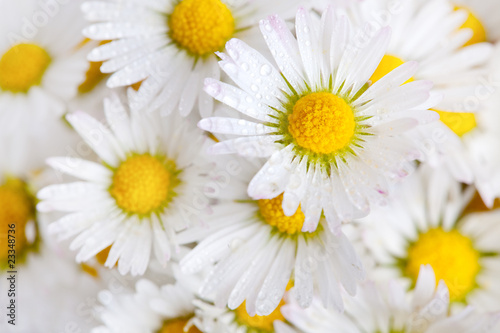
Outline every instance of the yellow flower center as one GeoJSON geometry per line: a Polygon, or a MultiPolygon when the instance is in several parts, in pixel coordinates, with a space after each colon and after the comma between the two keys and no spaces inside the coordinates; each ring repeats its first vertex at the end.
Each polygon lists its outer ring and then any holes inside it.
{"type": "Polygon", "coordinates": [[[246,302],[244,302],[235,310],[236,318],[237,322],[250,328],[254,329],[253,331],[257,330],[261,332],[274,332],[273,322],[276,320],[285,321],[285,319],[281,312],[281,308],[285,303],[283,299],[282,299],[277,308],[270,314],[266,316],[262,316],[256,315],[252,317],[247,314],[246,307],[246,302]]]}
{"type": "Polygon", "coordinates": [[[467,133],[473,130],[477,125],[475,115],[472,113],[467,113],[451,112],[435,110],[440,116],[440,120],[459,136],[462,136],[467,133]]]}
{"type": "Polygon", "coordinates": [[[15,93],[26,92],[33,86],[40,84],[44,73],[50,63],[51,59],[49,55],[44,49],[37,45],[33,44],[22,43],[18,44],[11,48],[4,54],[0,60],[0,89],[15,93]]]}
{"type": "Polygon", "coordinates": [[[457,230],[445,231],[441,228],[434,228],[420,235],[417,241],[409,247],[408,254],[408,261],[404,269],[406,274],[416,282],[421,265],[430,264],[435,272],[436,277],[436,281],[443,280],[449,288],[451,301],[460,301],[464,299],[468,292],[474,288],[476,277],[480,269],[479,260],[479,252],[474,248],[471,240],[458,232],[457,230]]]}
{"type": "Polygon", "coordinates": [[[0,242],[1,246],[0,253],[0,268],[7,264],[8,255],[14,253],[8,250],[15,250],[15,257],[19,257],[27,245],[27,240],[25,234],[25,228],[27,223],[34,215],[34,205],[33,198],[26,192],[26,186],[22,181],[15,179],[10,179],[0,186],[0,242]],[[15,239],[15,243],[9,242],[9,235],[11,235],[10,239],[15,239]],[[9,247],[9,244],[16,244],[12,247],[9,247]],[[13,229],[11,225],[15,225],[13,229]],[[8,230],[14,230],[14,232],[10,231],[8,230]]]}
{"type": "Polygon", "coordinates": [[[289,124],[288,129],[291,134],[299,146],[320,154],[329,154],[345,147],[351,140],[354,134],[356,124],[353,111],[349,105],[341,98],[331,93],[323,92],[318,93],[311,93],[299,99],[295,104],[292,112],[288,117],[289,124]]]}
{"type": "Polygon", "coordinates": [[[455,9],[456,10],[462,9],[468,12],[468,16],[467,19],[461,27],[461,29],[468,28],[472,30],[473,34],[472,38],[463,46],[466,46],[487,41],[487,36],[486,31],[482,23],[472,11],[465,7],[460,6],[456,6],[455,9]]]}
{"type": "Polygon", "coordinates": [[[184,319],[178,318],[180,319],[175,319],[165,322],[161,329],[157,332],[160,333],[201,333],[201,331],[195,326],[194,325],[190,326],[189,330],[185,331],[184,332],[184,327],[185,327],[188,321],[188,319],[184,319]]]}
{"type": "Polygon", "coordinates": [[[111,195],[116,201],[117,205],[125,211],[129,213],[144,215],[159,209],[167,204],[169,199],[169,192],[173,184],[173,174],[168,165],[159,159],[148,154],[136,155],[129,158],[120,165],[116,170],[114,174],[112,184],[109,190],[111,195]]]}
{"type": "Polygon", "coordinates": [[[281,194],[275,198],[271,199],[262,199],[258,200],[258,205],[260,209],[260,214],[264,221],[270,225],[277,228],[280,232],[290,234],[290,235],[295,234],[301,231],[305,218],[305,216],[302,212],[300,206],[298,208],[296,212],[291,216],[286,216],[283,211],[282,206],[283,194],[281,194]]]}
{"type": "Polygon", "coordinates": [[[224,3],[219,0],[183,0],[176,5],[169,19],[170,36],[178,45],[196,56],[204,56],[223,49],[226,43],[233,35],[235,28],[235,23],[231,12],[224,3]]]}
{"type": "MultiPolygon", "coordinates": [[[[391,55],[384,55],[380,63],[375,71],[372,75],[370,79],[372,83],[372,84],[376,82],[389,73],[393,70],[405,63],[404,62],[403,60],[395,56],[391,55]]],[[[413,78],[408,79],[404,84],[408,83],[413,81],[413,78]]]]}

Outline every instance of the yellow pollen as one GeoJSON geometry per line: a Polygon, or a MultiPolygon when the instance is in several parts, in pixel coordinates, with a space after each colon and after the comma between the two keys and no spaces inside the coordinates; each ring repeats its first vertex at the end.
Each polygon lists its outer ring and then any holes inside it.
{"type": "Polygon", "coordinates": [[[168,202],[169,189],[171,185],[171,173],[163,163],[158,159],[148,154],[136,155],[129,158],[125,161],[117,168],[113,177],[112,185],[109,190],[111,195],[116,201],[117,205],[125,211],[131,213],[143,215],[148,214],[158,209],[168,202]]]}
{"type": "Polygon", "coordinates": [[[33,44],[22,43],[18,44],[11,48],[4,54],[0,60],[0,89],[15,93],[26,92],[33,86],[40,84],[44,73],[50,63],[51,59],[49,55],[44,49],[37,45],[33,44]]]}
{"type": "Polygon", "coordinates": [[[265,332],[274,332],[273,321],[277,320],[285,322],[285,319],[281,312],[281,308],[285,303],[283,299],[282,299],[277,308],[270,314],[266,316],[262,316],[256,315],[252,317],[247,314],[246,307],[246,302],[244,302],[235,310],[236,318],[239,323],[255,330],[259,330],[265,332]]]}
{"type": "Polygon", "coordinates": [[[468,15],[467,19],[464,23],[460,28],[461,29],[468,28],[472,30],[473,34],[472,38],[463,46],[468,46],[470,45],[487,41],[487,36],[486,31],[482,23],[474,13],[466,7],[456,6],[454,10],[463,10],[467,11],[468,15]]]}
{"type": "MultiPolygon", "coordinates": [[[[108,75],[101,72],[100,68],[103,63],[102,61],[100,62],[89,62],[89,67],[86,73],[86,77],[84,82],[82,82],[78,88],[78,93],[83,94],[91,91],[108,75]]],[[[85,38],[80,44],[77,48],[78,49],[89,43],[91,39],[85,38]]],[[[98,45],[103,45],[110,42],[109,40],[107,41],[101,41],[98,45]]]]}
{"type": "Polygon", "coordinates": [[[196,56],[204,56],[223,49],[226,42],[234,35],[235,23],[231,11],[219,0],[183,0],[176,5],[169,19],[170,36],[180,46],[196,56]]]}
{"type": "Polygon", "coordinates": [[[442,279],[449,288],[451,301],[462,301],[468,293],[474,288],[476,277],[480,269],[479,260],[479,252],[474,248],[471,240],[458,232],[457,230],[445,231],[441,228],[434,228],[420,235],[417,241],[411,245],[408,251],[408,261],[404,269],[406,274],[416,282],[421,264],[430,264],[435,272],[437,282],[442,279]]]}
{"type": "Polygon", "coordinates": [[[270,225],[276,227],[280,232],[290,234],[294,234],[300,232],[302,228],[305,218],[305,216],[302,212],[300,206],[298,208],[296,212],[291,216],[286,216],[283,211],[282,206],[283,194],[280,195],[272,199],[264,199],[258,200],[258,205],[260,209],[260,213],[264,221],[270,225]]]}
{"type": "Polygon", "coordinates": [[[435,110],[440,116],[440,120],[459,136],[462,136],[467,133],[473,130],[477,125],[475,115],[472,113],[467,113],[451,112],[435,110]]]}
{"type": "Polygon", "coordinates": [[[158,332],[159,333],[201,333],[201,331],[195,326],[194,325],[190,326],[189,330],[185,331],[184,332],[184,327],[185,327],[188,321],[188,319],[172,319],[174,320],[167,321],[163,326],[158,332]]]}
{"type": "Polygon", "coordinates": [[[349,105],[341,98],[333,94],[325,92],[312,93],[301,98],[294,104],[293,111],[288,117],[289,124],[288,129],[298,145],[319,154],[329,154],[344,148],[351,140],[354,134],[356,124],[353,111],[349,105]]]}
{"type": "Polygon", "coordinates": [[[25,234],[25,228],[27,223],[34,215],[34,204],[33,199],[26,191],[25,185],[22,181],[15,179],[10,179],[0,186],[0,242],[1,246],[0,251],[0,267],[4,266],[7,262],[9,252],[8,250],[15,250],[16,256],[20,255],[27,245],[27,240],[25,234]],[[15,237],[15,245],[13,249],[9,247],[9,234],[15,237]],[[8,231],[13,229],[14,233],[8,231]],[[14,223],[15,227],[11,228],[14,223]]]}
{"type": "MultiPolygon", "coordinates": [[[[391,55],[384,55],[380,63],[375,71],[372,75],[370,79],[372,83],[372,84],[376,82],[389,73],[393,70],[405,63],[404,62],[403,60],[395,56],[391,55]]],[[[413,78],[411,78],[405,82],[403,83],[405,84],[413,81],[413,78]]]]}

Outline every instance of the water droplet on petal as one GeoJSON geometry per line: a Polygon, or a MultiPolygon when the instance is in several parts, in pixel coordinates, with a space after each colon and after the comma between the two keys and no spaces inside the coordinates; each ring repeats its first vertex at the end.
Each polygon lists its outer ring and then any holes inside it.
{"type": "Polygon", "coordinates": [[[213,96],[218,96],[221,92],[222,89],[220,84],[217,82],[213,82],[205,86],[205,89],[207,93],[213,96]]]}
{"type": "Polygon", "coordinates": [[[262,76],[266,76],[270,75],[271,71],[271,67],[269,65],[265,64],[263,65],[262,65],[260,69],[260,73],[262,76]]]}

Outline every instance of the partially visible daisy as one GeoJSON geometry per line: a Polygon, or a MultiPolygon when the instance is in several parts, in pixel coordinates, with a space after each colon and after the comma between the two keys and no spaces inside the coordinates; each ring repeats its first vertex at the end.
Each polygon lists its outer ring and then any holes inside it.
{"type": "Polygon", "coordinates": [[[40,211],[60,211],[70,213],[51,225],[50,230],[65,239],[78,235],[71,244],[71,250],[81,249],[76,258],[78,262],[87,261],[105,248],[111,246],[105,265],[112,268],[118,260],[118,270],[123,274],[130,272],[134,275],[143,274],[147,268],[152,250],[159,262],[165,265],[171,256],[171,248],[176,247],[175,233],[194,222],[209,209],[209,203],[202,193],[205,176],[210,167],[202,152],[205,138],[200,131],[185,124],[179,116],[173,117],[167,122],[161,120],[157,114],[151,114],[144,110],[140,113],[133,112],[129,115],[117,97],[105,99],[105,112],[109,128],[83,112],[69,114],[66,118],[89,146],[94,150],[101,160],[101,164],[77,158],[63,157],[48,159],[47,163],[57,170],[82,179],[73,183],[48,186],[38,193],[40,211]]]}
{"type": "Polygon", "coordinates": [[[35,207],[36,203],[32,188],[23,178],[12,175],[6,175],[0,174],[0,242],[1,246],[0,251],[0,272],[8,270],[11,264],[16,267],[25,261],[29,252],[35,252],[39,244],[39,236],[37,218],[35,207]],[[14,240],[14,246],[12,246],[12,240],[14,240]]]}
{"type": "Polygon", "coordinates": [[[208,77],[219,78],[220,72],[214,52],[223,50],[226,42],[235,36],[252,41],[256,32],[253,28],[262,17],[274,13],[285,13],[299,1],[274,1],[259,0],[255,1],[201,0],[154,0],[142,2],[128,0],[120,2],[112,1],[88,1],[82,8],[88,21],[97,22],[84,30],[84,35],[95,40],[113,40],[112,42],[95,49],[89,55],[89,59],[95,61],[105,61],[100,70],[106,73],[114,73],[107,82],[109,87],[123,86],[143,81],[137,94],[131,94],[131,109],[139,109],[151,102],[153,110],[163,105],[161,112],[167,114],[178,108],[181,115],[189,114],[196,103],[202,115],[210,115],[213,108],[213,100],[203,92],[203,78],[208,77]]]}
{"type": "Polygon", "coordinates": [[[368,217],[357,222],[358,231],[375,262],[375,269],[369,273],[376,278],[400,278],[410,285],[416,283],[420,265],[427,264],[432,266],[438,280],[444,280],[450,291],[450,299],[458,308],[462,304],[474,305],[476,308],[491,311],[500,311],[500,286],[497,282],[500,264],[500,226],[498,222],[499,210],[470,214],[461,217],[462,212],[469,202],[473,193],[473,188],[462,189],[462,185],[443,172],[435,172],[429,168],[423,167],[398,190],[396,200],[386,207],[375,210],[368,217]]]}
{"type": "Polygon", "coordinates": [[[71,1],[63,6],[49,19],[44,11],[48,1],[30,1],[8,3],[9,8],[0,11],[0,25],[3,32],[0,38],[0,142],[10,142],[10,147],[0,147],[1,160],[16,155],[16,150],[30,150],[32,154],[26,154],[23,163],[30,164],[37,158],[40,163],[48,154],[62,151],[67,140],[62,138],[67,134],[60,118],[66,110],[67,104],[76,94],[79,83],[83,80],[88,66],[84,50],[76,50],[81,40],[81,30],[85,24],[79,10],[80,1],[71,1]],[[56,132],[60,135],[58,140],[47,134],[56,132]],[[43,20],[44,16],[47,21],[42,24],[34,19],[43,20]]]}
{"type": "Polygon", "coordinates": [[[363,279],[364,271],[346,236],[339,229],[335,235],[330,231],[324,218],[320,219],[318,229],[313,233],[301,231],[306,220],[300,206],[292,216],[286,216],[282,209],[282,194],[272,199],[253,200],[246,195],[246,187],[259,168],[240,158],[232,160],[219,160],[232,172],[227,175],[227,187],[215,188],[214,197],[219,203],[213,207],[213,214],[205,217],[205,223],[199,227],[194,227],[179,234],[179,242],[184,243],[198,242],[197,246],[180,261],[182,270],[186,273],[198,272],[204,269],[210,270],[200,289],[200,297],[213,298],[217,307],[235,310],[243,306],[250,316],[258,315],[267,316],[278,308],[290,280],[293,279],[295,287],[294,294],[301,306],[306,307],[310,305],[315,290],[320,293],[325,306],[342,310],[342,300],[340,296],[340,285],[351,294],[355,294],[357,281],[363,279]]]}
{"type": "Polygon", "coordinates": [[[173,284],[166,284],[160,287],[145,278],[137,282],[135,291],[127,291],[119,293],[114,293],[113,289],[101,291],[98,297],[102,305],[95,308],[94,312],[103,325],[94,328],[91,333],[148,333],[201,333],[191,322],[196,310],[193,303],[195,297],[192,287],[187,283],[184,276],[173,284]]]}
{"type": "Polygon", "coordinates": [[[0,170],[0,289],[7,291],[10,287],[9,277],[14,274],[16,287],[15,295],[10,295],[6,292],[0,294],[0,302],[7,306],[11,299],[15,298],[17,316],[14,327],[6,321],[12,319],[7,316],[0,321],[0,332],[11,332],[12,327],[21,332],[38,332],[42,327],[44,331],[56,332],[63,331],[70,321],[75,330],[87,331],[92,326],[93,320],[77,312],[81,304],[88,296],[100,288],[99,282],[83,274],[81,269],[66,253],[58,250],[46,235],[44,227],[48,216],[35,211],[36,199],[34,193],[51,178],[49,173],[40,171],[28,173],[4,175],[4,170],[0,170]]]}
{"type": "Polygon", "coordinates": [[[386,283],[378,283],[368,282],[363,284],[358,295],[354,298],[347,301],[346,312],[342,314],[326,310],[317,301],[311,308],[304,310],[296,304],[285,305],[282,310],[285,316],[289,320],[305,333],[370,333],[377,332],[386,333],[395,332],[418,333],[436,333],[449,332],[464,333],[477,332],[492,333],[497,332],[495,326],[500,318],[500,313],[480,313],[470,306],[459,313],[451,315],[449,313],[449,294],[445,282],[441,280],[436,284],[436,278],[431,267],[422,265],[419,271],[418,278],[415,289],[407,293],[403,284],[393,281],[386,283]]]}
{"type": "MultiPolygon", "coordinates": [[[[425,160],[437,169],[446,168],[458,180],[469,184],[474,182],[486,204],[491,206],[500,189],[490,181],[500,165],[500,156],[491,148],[500,144],[497,128],[492,128],[497,119],[487,119],[493,117],[498,118],[497,113],[498,92],[491,77],[492,70],[489,66],[493,48],[484,36],[484,30],[473,14],[465,8],[455,6],[452,1],[444,0],[430,1],[408,0],[396,6],[390,0],[369,0],[361,2],[353,2],[348,10],[360,25],[366,20],[372,20],[372,29],[366,33],[372,34],[385,25],[392,27],[394,33],[388,48],[379,66],[370,79],[373,83],[398,66],[409,61],[418,61],[420,66],[412,79],[431,80],[434,84],[434,91],[444,94],[443,100],[433,108],[440,114],[440,121],[422,127],[414,133],[415,141],[421,144],[421,150],[426,153],[425,160]],[[381,17],[381,11],[385,16],[381,17]]],[[[486,6],[486,1],[477,6],[486,6]]]]}
{"type": "Polygon", "coordinates": [[[427,81],[417,81],[402,85],[416,72],[417,64],[409,61],[369,87],[368,81],[385,53],[391,34],[390,29],[383,29],[364,44],[358,43],[355,37],[358,31],[353,29],[345,16],[337,16],[331,7],[323,14],[321,22],[313,20],[304,8],[297,11],[296,24],[297,40],[291,33],[283,20],[274,15],[261,22],[261,30],[278,66],[279,70],[262,55],[237,38],[226,43],[227,54],[220,53],[220,66],[240,88],[210,78],[205,80],[205,89],[212,96],[243,114],[245,119],[215,117],[201,120],[197,126],[210,132],[234,135],[231,139],[216,144],[209,150],[216,154],[236,153],[248,156],[267,157],[267,162],[249,183],[248,194],[255,199],[271,199],[283,193],[283,210],[287,216],[293,215],[300,204],[305,215],[304,231],[315,231],[323,211],[331,230],[338,229],[341,222],[369,212],[371,205],[386,203],[392,181],[404,178],[414,169],[412,161],[420,156],[415,143],[410,142],[407,133],[425,123],[437,120],[437,114],[426,109],[436,101],[428,99],[432,83],[427,81]]]}

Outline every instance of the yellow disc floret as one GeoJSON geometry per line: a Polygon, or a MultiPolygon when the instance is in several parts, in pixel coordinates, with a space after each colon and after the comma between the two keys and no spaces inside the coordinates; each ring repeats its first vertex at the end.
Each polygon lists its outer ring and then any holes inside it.
{"type": "Polygon", "coordinates": [[[486,30],[483,24],[473,12],[467,8],[458,6],[454,8],[459,11],[459,9],[467,11],[468,15],[467,19],[461,27],[461,29],[468,28],[472,30],[473,34],[472,38],[463,46],[466,46],[487,41],[487,37],[486,30]]]}
{"type": "Polygon", "coordinates": [[[171,177],[171,173],[164,163],[159,159],[148,154],[134,155],[123,162],[115,171],[110,189],[111,196],[115,199],[118,206],[128,213],[139,214],[148,214],[160,208],[168,202],[170,185],[172,181],[171,177]]]}
{"type": "Polygon", "coordinates": [[[168,321],[164,323],[163,327],[157,332],[160,333],[201,333],[201,331],[195,326],[194,325],[190,326],[189,330],[184,330],[185,327],[188,321],[188,319],[174,319],[168,321]]]}
{"type": "Polygon", "coordinates": [[[283,194],[281,194],[275,198],[271,199],[264,199],[258,200],[258,205],[260,209],[260,214],[264,221],[270,225],[277,228],[280,232],[290,234],[294,234],[301,231],[305,218],[305,216],[302,212],[300,206],[295,213],[291,216],[286,216],[283,211],[282,206],[283,194]]]}
{"type": "Polygon", "coordinates": [[[341,98],[331,93],[323,92],[318,93],[311,93],[299,99],[295,104],[292,112],[288,117],[289,124],[288,129],[298,145],[319,154],[330,154],[343,148],[349,144],[354,134],[356,124],[353,111],[349,105],[341,98]]]}
{"type": "Polygon", "coordinates": [[[461,136],[473,130],[477,126],[476,119],[474,113],[467,113],[451,112],[435,110],[440,116],[440,120],[459,136],[461,136]]]}
{"type": "Polygon", "coordinates": [[[178,45],[196,56],[204,56],[223,49],[226,43],[233,35],[235,28],[235,23],[231,12],[224,3],[219,0],[183,0],[176,5],[169,19],[170,36],[178,45]]]}
{"type": "MultiPolygon", "coordinates": [[[[403,60],[395,56],[391,55],[384,55],[384,56],[378,66],[374,73],[372,75],[370,79],[371,83],[373,84],[392,71],[403,64],[405,64],[403,60]]],[[[408,79],[404,84],[413,81],[413,78],[408,79]]]]}
{"type": "Polygon", "coordinates": [[[277,320],[281,321],[285,321],[285,319],[281,312],[281,307],[286,303],[282,299],[277,308],[270,314],[266,316],[262,316],[256,315],[252,317],[247,314],[246,307],[246,302],[244,302],[235,310],[236,318],[237,322],[250,328],[254,331],[265,332],[274,332],[273,322],[277,320]]]}
{"type": "Polygon", "coordinates": [[[460,301],[464,299],[468,292],[474,288],[477,275],[480,269],[479,260],[479,252],[474,248],[471,240],[460,233],[456,230],[446,231],[441,228],[434,228],[420,235],[417,241],[411,245],[408,251],[408,259],[404,272],[416,282],[421,265],[430,264],[435,272],[436,277],[436,281],[443,279],[450,291],[450,299],[453,301],[460,301]]]}
{"type": "Polygon", "coordinates": [[[11,48],[4,54],[0,60],[0,89],[15,93],[26,92],[33,86],[40,84],[44,73],[50,63],[51,59],[49,55],[44,49],[39,46],[34,44],[23,43],[18,44],[11,48]]]}
{"type": "Polygon", "coordinates": [[[16,257],[20,255],[28,243],[25,235],[25,228],[27,223],[34,215],[34,205],[33,198],[27,193],[25,185],[22,181],[15,179],[10,179],[0,186],[0,244],[2,245],[0,251],[0,262],[1,266],[7,263],[9,250],[15,250],[16,257]],[[12,239],[16,238],[14,243],[9,244],[15,244],[13,248],[8,247],[9,243],[9,233],[12,239]]]}

